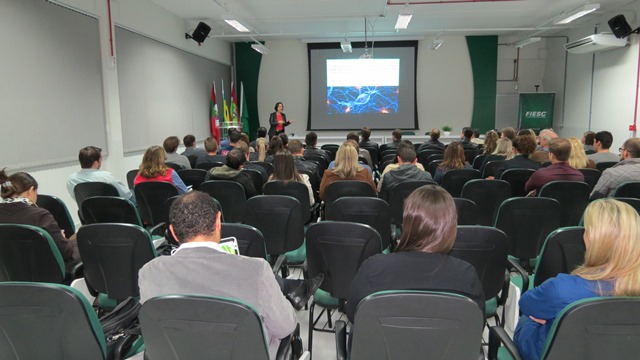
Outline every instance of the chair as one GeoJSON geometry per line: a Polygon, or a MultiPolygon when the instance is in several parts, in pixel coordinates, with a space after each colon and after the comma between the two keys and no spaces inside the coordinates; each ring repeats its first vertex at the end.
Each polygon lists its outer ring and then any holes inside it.
{"type": "Polygon", "coordinates": [[[331,326],[331,310],[342,309],[348,296],[351,283],[362,263],[370,256],[381,253],[382,249],[380,235],[371,227],[367,225],[347,222],[326,221],[313,224],[308,228],[306,235],[307,261],[309,279],[321,273],[325,274],[324,280],[314,295],[309,308],[309,332],[308,349],[312,352],[313,331],[323,329],[316,329],[315,325],[326,309],[330,328],[331,326]],[[316,305],[323,307],[323,311],[319,315],[314,321],[314,310],[316,305]]]}
{"type": "Polygon", "coordinates": [[[171,168],[177,172],[177,171],[185,169],[183,166],[176,163],[168,162],[163,163],[169,168],[171,168]]]}
{"type": "Polygon", "coordinates": [[[433,155],[442,155],[443,151],[440,149],[422,149],[417,155],[418,162],[422,164],[425,170],[430,162],[431,161],[435,159],[430,157],[433,155]]]}
{"type": "Polygon", "coordinates": [[[335,144],[326,144],[321,146],[321,149],[326,151],[329,153],[331,161],[335,160],[336,154],[339,148],[339,145],[335,144]]]}
{"type": "Polygon", "coordinates": [[[436,183],[432,181],[402,181],[389,190],[389,197],[388,201],[390,210],[391,220],[391,224],[398,226],[402,226],[404,201],[412,192],[421,187],[427,185],[436,185],[436,183]]]}
{"type": "MultiPolygon", "coordinates": [[[[636,359],[640,353],[640,298],[636,297],[596,297],[581,300],[571,303],[562,310],[554,320],[547,338],[541,359],[561,359],[565,360],[598,359],[614,358],[619,359],[636,359]]],[[[505,349],[516,359],[521,358],[515,346],[504,330],[498,327],[492,327],[490,333],[489,359],[497,359],[498,346],[501,342],[507,345],[505,349]]]]}
{"type": "Polygon", "coordinates": [[[327,162],[326,158],[320,155],[310,154],[305,154],[304,157],[307,161],[314,161],[318,163],[321,175],[328,167],[329,163],[330,162],[327,162]]]}
{"type": "Polygon", "coordinates": [[[483,315],[475,302],[461,295],[442,292],[422,291],[381,291],[368,296],[360,302],[355,314],[351,352],[347,357],[346,336],[346,323],[341,320],[336,323],[336,338],[338,359],[362,359],[373,360],[396,359],[477,359],[480,351],[483,327],[483,315]]]}
{"type": "Polygon", "coordinates": [[[589,185],[590,191],[592,191],[597,183],[601,175],[600,171],[596,169],[586,168],[582,168],[578,169],[583,175],[586,183],[589,185]]]}
{"type": "Polygon", "coordinates": [[[141,217],[145,223],[154,226],[163,222],[167,222],[165,208],[165,203],[168,198],[178,195],[178,190],[173,184],[166,182],[148,181],[146,182],[141,182],[135,186],[134,190],[139,212],[141,217]]]}
{"type": "MultiPolygon", "coordinates": [[[[108,223],[122,223],[135,225],[144,227],[143,223],[136,207],[130,200],[115,197],[95,196],[85,200],[82,205],[82,212],[85,219],[85,224],[108,223]]],[[[163,235],[166,225],[166,221],[157,224],[147,229],[150,234],[163,235]]]]}
{"type": "Polygon", "coordinates": [[[86,199],[93,196],[109,196],[118,197],[120,196],[118,192],[116,187],[112,184],[100,182],[84,182],[77,184],[74,188],[74,193],[78,209],[81,209],[82,202],[86,199]]]}
{"type": "Polygon", "coordinates": [[[615,200],[616,200],[627,203],[628,204],[631,206],[640,214],[640,199],[636,198],[616,197],[615,200]]]}
{"type": "Polygon", "coordinates": [[[252,182],[255,189],[258,194],[262,194],[263,192],[263,187],[264,183],[265,183],[262,175],[258,170],[250,169],[243,169],[240,171],[250,176],[252,182]]]}
{"type": "Polygon", "coordinates": [[[215,167],[220,167],[224,166],[224,163],[222,162],[208,162],[206,163],[201,163],[196,166],[196,169],[201,169],[207,171],[215,167]]]}
{"type": "Polygon", "coordinates": [[[293,197],[299,201],[301,208],[302,214],[309,214],[305,217],[303,217],[305,224],[317,219],[316,215],[319,208],[319,204],[315,203],[313,207],[310,204],[309,191],[306,185],[302,183],[293,181],[289,182],[279,181],[270,181],[264,185],[264,195],[285,195],[293,197]]]}
{"type": "Polygon", "coordinates": [[[536,258],[548,234],[559,227],[560,213],[560,205],[558,201],[554,199],[538,197],[526,197],[522,198],[511,198],[503,202],[499,208],[494,227],[504,231],[508,238],[509,242],[509,254],[519,259],[523,264],[526,269],[531,270],[529,259],[536,258]]]}
{"type": "Polygon", "coordinates": [[[481,174],[478,170],[472,169],[452,169],[445,172],[441,182],[441,186],[450,193],[452,197],[460,197],[462,190],[467,181],[481,178],[481,174]]]}
{"type": "Polygon", "coordinates": [[[588,184],[584,182],[566,181],[553,181],[544,185],[539,192],[538,196],[556,199],[560,204],[560,221],[559,225],[562,227],[569,226],[576,226],[578,225],[589,202],[590,189],[588,184]]]}
{"type": "Polygon", "coordinates": [[[544,245],[540,252],[539,258],[536,265],[534,280],[532,283],[535,288],[540,285],[546,280],[556,276],[560,273],[570,274],[573,270],[584,262],[584,255],[586,251],[585,244],[583,239],[584,227],[573,226],[560,228],[550,233],[546,240],[544,245]]]}
{"type": "Polygon", "coordinates": [[[264,169],[268,176],[270,176],[273,172],[274,169],[272,164],[267,162],[261,161],[251,161],[248,163],[254,164],[260,166],[264,169]]]}
{"type": "MultiPolygon", "coordinates": [[[[195,359],[227,359],[231,360],[258,359],[268,360],[270,358],[261,317],[252,306],[239,300],[227,298],[189,295],[166,295],[150,299],[143,304],[139,316],[147,354],[149,359],[160,360],[195,359]]],[[[302,347],[298,327],[293,334],[281,340],[276,359],[281,360],[288,359],[291,352],[301,351],[302,347]]]]}
{"type": "Polygon", "coordinates": [[[599,162],[596,164],[596,168],[602,172],[607,169],[619,163],[615,161],[610,161],[612,162],[599,162]]]}
{"type": "Polygon", "coordinates": [[[636,181],[631,181],[629,182],[625,182],[619,185],[615,190],[613,194],[613,198],[622,197],[633,198],[640,199],[640,182],[636,181]]]}
{"type": "Polygon", "coordinates": [[[478,210],[476,204],[471,200],[463,198],[453,198],[456,208],[458,217],[457,222],[458,225],[478,225],[478,210]]]}
{"type": "Polygon", "coordinates": [[[75,227],[74,222],[64,202],[59,198],[55,196],[42,194],[38,194],[37,199],[37,206],[48,210],[53,216],[58,225],[64,232],[65,238],[70,238],[75,232],[75,227]]]}
{"type": "Polygon", "coordinates": [[[501,180],[491,180],[478,179],[468,181],[464,186],[461,193],[461,197],[467,199],[472,200],[475,204],[477,208],[477,224],[482,225],[489,226],[493,225],[495,216],[500,205],[505,200],[511,197],[511,190],[509,182],[501,180]]]}
{"type": "Polygon", "coordinates": [[[472,165],[473,169],[480,170],[485,159],[487,155],[485,154],[478,154],[473,160],[472,165]]]}
{"type": "Polygon", "coordinates": [[[329,215],[333,202],[340,197],[349,196],[353,196],[376,197],[376,193],[369,183],[355,180],[341,180],[329,184],[326,189],[324,202],[325,206],[325,218],[329,215]]]}
{"type": "Polygon", "coordinates": [[[402,131],[402,135],[414,136],[415,135],[415,131],[402,131]]]}
{"type": "Polygon", "coordinates": [[[195,169],[196,163],[199,155],[195,154],[194,155],[190,155],[186,156],[188,158],[190,165],[192,169],[195,169]]]}
{"type": "MultiPolygon", "coordinates": [[[[84,296],[74,288],[58,284],[9,282],[0,284],[0,322],[2,329],[0,333],[0,348],[4,359],[34,359],[65,360],[108,359],[104,333],[96,314],[84,296]]],[[[121,354],[117,354],[117,358],[121,358],[121,354]]]]}
{"type": "Polygon", "coordinates": [[[70,282],[70,278],[65,276],[65,265],[60,253],[51,236],[44,230],[35,226],[15,224],[0,224],[0,281],[21,281],[55,283],[70,282]]]}
{"type": "Polygon", "coordinates": [[[227,180],[210,180],[205,182],[201,185],[200,190],[210,195],[220,203],[226,222],[235,223],[239,223],[244,222],[246,198],[244,187],[239,183],[227,180]]]}
{"type": "Polygon", "coordinates": [[[260,231],[255,227],[243,224],[223,223],[221,229],[221,238],[235,237],[238,243],[240,255],[258,258],[267,259],[265,241],[264,237],[260,231]]]}
{"type": "MultiPolygon", "coordinates": [[[[388,161],[394,162],[395,158],[396,160],[397,155],[395,151],[395,149],[393,149],[394,152],[389,154],[385,154],[381,155],[380,161],[378,162],[383,163],[384,163],[388,161]]],[[[389,151],[388,149],[387,151],[389,151]]]]}
{"type": "Polygon", "coordinates": [[[138,278],[138,272],[145,264],[156,257],[155,251],[149,233],[140,226],[129,224],[111,223],[85,225],[79,229],[77,238],[78,246],[84,265],[84,276],[88,285],[95,290],[119,302],[125,300],[129,297],[139,297],[138,278]]]}
{"type": "Polygon", "coordinates": [[[370,197],[343,197],[335,200],[331,216],[326,220],[335,221],[343,221],[368,225],[375,229],[381,237],[383,251],[390,248],[392,236],[391,233],[391,225],[389,205],[382,199],[370,197]]]}
{"type": "Polygon", "coordinates": [[[430,161],[426,168],[424,169],[427,171],[431,174],[432,178],[435,177],[435,173],[437,168],[443,160],[439,159],[435,159],[435,160],[430,161]]]}
{"type": "Polygon", "coordinates": [[[472,164],[475,158],[480,152],[478,149],[468,149],[464,150],[465,159],[467,163],[472,164]]]}
{"type": "Polygon", "coordinates": [[[134,182],[137,175],[139,171],[139,169],[131,169],[133,170],[129,170],[126,175],[127,183],[129,189],[133,191],[134,189],[134,182]]]}
{"type": "Polygon", "coordinates": [[[185,169],[177,171],[177,173],[182,180],[186,186],[191,186],[193,190],[199,190],[200,185],[204,182],[208,174],[206,170],[193,168],[194,169],[185,169]]]}
{"type": "Polygon", "coordinates": [[[531,176],[535,171],[531,169],[508,169],[504,171],[500,177],[500,181],[501,180],[507,181],[511,186],[511,197],[517,197],[526,196],[525,185],[531,176]]]}
{"type": "Polygon", "coordinates": [[[487,162],[487,163],[484,167],[482,174],[482,178],[485,179],[490,176],[497,177],[499,174],[500,169],[504,166],[504,164],[505,160],[494,160],[487,162]]]}
{"type": "Polygon", "coordinates": [[[378,148],[373,147],[369,146],[361,146],[361,148],[367,150],[369,153],[373,164],[376,165],[379,163],[379,153],[378,148]]]}
{"type": "Polygon", "coordinates": [[[388,148],[384,150],[381,149],[380,157],[381,159],[387,156],[393,155],[393,157],[395,157],[397,153],[397,147],[392,147],[394,148],[388,148]]]}
{"type": "Polygon", "coordinates": [[[482,286],[486,301],[485,308],[486,317],[494,317],[498,326],[504,323],[504,305],[508,297],[510,279],[509,270],[513,267],[528,284],[527,272],[508,258],[508,241],[505,233],[492,227],[480,226],[458,226],[456,239],[449,255],[463,260],[474,266],[482,286]],[[498,316],[497,310],[499,306],[503,306],[502,322],[498,316]]]}
{"type": "MultiPolygon", "coordinates": [[[[297,250],[296,256],[288,256],[284,264],[301,263],[306,259],[306,250],[304,247],[304,222],[306,218],[302,213],[301,206],[298,200],[290,196],[276,195],[261,195],[250,198],[246,203],[246,210],[245,223],[256,228],[261,231],[265,238],[267,254],[271,256],[272,265],[280,255],[297,250]]],[[[287,272],[286,268],[283,268],[283,276],[287,272]]]]}

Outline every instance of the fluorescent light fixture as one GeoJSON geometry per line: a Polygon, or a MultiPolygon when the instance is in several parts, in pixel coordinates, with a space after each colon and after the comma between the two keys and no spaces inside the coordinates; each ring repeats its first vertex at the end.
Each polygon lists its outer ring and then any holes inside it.
{"type": "Polygon", "coordinates": [[[555,25],[567,24],[596,10],[600,8],[600,4],[588,4],[581,7],[577,8],[566,14],[563,14],[562,18],[554,22],[555,25]]]}
{"type": "Polygon", "coordinates": [[[342,41],[340,45],[342,49],[343,53],[352,53],[352,47],[351,42],[344,40],[346,41],[342,41]]]}
{"type": "Polygon", "coordinates": [[[398,16],[397,21],[395,25],[395,29],[398,30],[403,30],[407,29],[408,25],[411,20],[413,15],[413,11],[406,6],[399,12],[398,16]]]}
{"type": "Polygon", "coordinates": [[[531,37],[517,42],[515,43],[515,47],[520,48],[532,44],[541,40],[541,37],[531,37]]]}
{"type": "Polygon", "coordinates": [[[264,55],[270,53],[270,51],[264,44],[260,43],[255,43],[251,45],[252,49],[264,55]]]}
{"type": "Polygon", "coordinates": [[[444,40],[442,39],[434,39],[430,47],[431,50],[434,51],[438,50],[444,43],[444,40]]]}
{"type": "Polygon", "coordinates": [[[237,31],[242,32],[250,32],[250,30],[236,19],[232,17],[229,17],[224,19],[224,21],[229,25],[236,29],[237,31]]]}

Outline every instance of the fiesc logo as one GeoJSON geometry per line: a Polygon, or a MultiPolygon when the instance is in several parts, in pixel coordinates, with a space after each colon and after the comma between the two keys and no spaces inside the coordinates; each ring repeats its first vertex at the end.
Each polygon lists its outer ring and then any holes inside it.
{"type": "Polygon", "coordinates": [[[525,117],[539,118],[543,118],[547,116],[546,113],[546,111],[528,111],[525,113],[525,117]]]}

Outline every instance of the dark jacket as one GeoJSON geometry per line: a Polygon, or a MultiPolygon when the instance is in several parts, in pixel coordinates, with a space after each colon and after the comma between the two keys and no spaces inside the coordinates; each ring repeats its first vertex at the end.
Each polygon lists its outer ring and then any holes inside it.
{"type": "Polygon", "coordinates": [[[257,191],[254,186],[251,178],[249,174],[244,173],[240,170],[233,169],[226,165],[214,168],[209,171],[210,175],[209,180],[227,180],[234,181],[240,183],[244,187],[246,196],[247,199],[252,197],[258,195],[257,191]]]}
{"type": "Polygon", "coordinates": [[[268,131],[269,140],[270,138],[278,134],[284,132],[284,127],[290,125],[290,122],[286,120],[286,116],[285,113],[281,113],[282,117],[284,121],[283,128],[283,130],[279,132],[276,129],[278,123],[277,119],[276,112],[274,112],[270,114],[269,121],[270,127],[268,131]]]}
{"type": "Polygon", "coordinates": [[[320,182],[322,175],[318,166],[316,163],[308,161],[303,157],[299,156],[294,156],[294,160],[297,170],[303,170],[311,172],[314,176],[317,184],[320,182]]]}
{"type": "Polygon", "coordinates": [[[401,182],[412,181],[432,181],[433,179],[430,173],[419,169],[415,164],[408,163],[404,164],[400,164],[399,167],[388,172],[384,177],[379,197],[389,202],[389,192],[401,182]]]}

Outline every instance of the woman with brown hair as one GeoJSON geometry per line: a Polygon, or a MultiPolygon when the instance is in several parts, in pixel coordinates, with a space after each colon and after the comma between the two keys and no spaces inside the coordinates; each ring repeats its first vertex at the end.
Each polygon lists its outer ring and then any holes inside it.
{"type": "Polygon", "coordinates": [[[282,181],[286,183],[293,181],[303,183],[308,188],[310,205],[314,205],[315,201],[312,187],[307,174],[299,174],[295,165],[294,159],[290,152],[286,151],[283,151],[275,155],[273,163],[274,171],[267,181],[282,181]]]}
{"type": "Polygon", "coordinates": [[[514,333],[514,341],[524,359],[539,359],[549,332],[556,317],[567,305],[582,299],[600,296],[640,296],[640,216],[630,205],[613,199],[603,199],[592,202],[586,209],[584,215],[584,233],[583,237],[586,249],[583,263],[570,274],[560,274],[554,278],[549,279],[539,286],[526,292],[519,301],[522,316],[514,333]]]}
{"type": "MultiPolygon", "coordinates": [[[[80,257],[74,235],[68,240],[64,235],[53,216],[50,212],[36,205],[38,184],[34,178],[29,174],[25,172],[18,172],[8,176],[3,168],[0,172],[0,194],[2,198],[0,205],[0,223],[32,225],[39,227],[48,232],[56,245],[65,263],[68,272],[80,261],[80,257]]],[[[30,261],[26,257],[23,261],[30,261]]]]}
{"type": "Polygon", "coordinates": [[[440,184],[445,173],[450,170],[457,169],[461,169],[465,168],[469,169],[473,168],[465,160],[464,148],[461,142],[457,141],[454,141],[447,146],[444,151],[444,158],[437,168],[435,173],[434,180],[436,183],[440,184]]]}
{"type": "Polygon", "coordinates": [[[349,320],[353,323],[356,309],[361,300],[373,293],[386,290],[423,290],[444,291],[462,294],[475,301],[484,312],[484,295],[480,281],[473,266],[462,260],[447,255],[454,243],[457,232],[457,211],[452,197],[447,191],[437,185],[425,185],[414,191],[405,201],[401,238],[395,252],[387,255],[382,254],[373,256],[364,261],[352,283],[349,296],[345,306],[345,312],[349,320]]]}
{"type": "Polygon", "coordinates": [[[266,152],[266,156],[264,161],[271,163],[273,162],[273,159],[276,154],[282,151],[286,150],[284,146],[284,144],[282,138],[278,136],[272,136],[269,142],[269,146],[266,152]]]}
{"type": "Polygon", "coordinates": [[[134,186],[142,182],[157,181],[170,183],[178,188],[178,193],[182,194],[188,191],[187,187],[175,171],[165,165],[166,157],[165,150],[159,146],[152,146],[146,150],[139,168],[139,171],[134,180],[134,186]]]}
{"type": "Polygon", "coordinates": [[[319,196],[321,200],[324,200],[325,193],[327,186],[337,181],[346,180],[354,180],[366,182],[371,186],[374,192],[376,191],[376,187],[372,177],[368,170],[361,166],[358,162],[358,152],[352,143],[354,140],[348,140],[341,145],[336,153],[335,166],[334,168],[325,170],[320,185],[320,192],[319,196]]]}
{"type": "Polygon", "coordinates": [[[497,132],[493,130],[491,130],[486,133],[485,138],[483,150],[483,154],[488,156],[494,152],[497,146],[497,144],[499,137],[497,132]]]}

